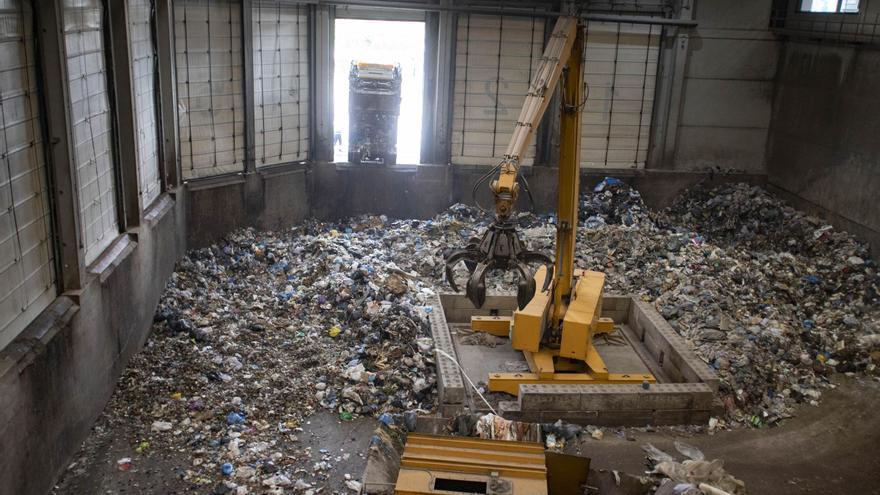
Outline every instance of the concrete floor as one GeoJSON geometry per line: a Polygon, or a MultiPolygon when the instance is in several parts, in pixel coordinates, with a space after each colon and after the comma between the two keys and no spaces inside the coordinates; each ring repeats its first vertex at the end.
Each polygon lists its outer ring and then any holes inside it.
{"type": "MultiPolygon", "coordinates": [[[[103,416],[94,428],[95,434],[91,435],[80,452],[51,492],[56,495],[117,494],[159,495],[188,493],[211,494],[216,482],[199,485],[182,480],[181,475],[193,461],[186,454],[171,451],[153,452],[148,449],[142,454],[132,455],[132,446],[138,443],[137,432],[118,427],[109,429],[103,416]],[[117,460],[124,457],[132,457],[132,469],[124,472],[117,469],[117,460]]],[[[323,493],[353,493],[346,488],[344,475],[349,474],[355,479],[359,479],[364,469],[371,436],[377,425],[374,419],[361,417],[351,421],[341,422],[336,414],[322,410],[314,415],[302,426],[303,430],[298,436],[303,446],[311,447],[311,458],[301,466],[310,473],[312,464],[322,460],[321,449],[326,449],[333,458],[349,455],[338,462],[332,461],[334,467],[326,479],[304,475],[304,479],[324,488],[323,493]]]]}
{"type": "MultiPolygon", "coordinates": [[[[487,383],[489,373],[501,372],[524,371],[528,369],[523,353],[512,349],[509,339],[499,339],[494,347],[483,345],[468,345],[462,343],[462,337],[470,335],[469,324],[451,323],[449,325],[461,364],[467,374],[475,383],[480,382],[487,383]]],[[[650,372],[647,366],[629,344],[620,336],[621,345],[614,343],[614,339],[607,340],[601,337],[594,340],[594,345],[611,373],[631,373],[638,374],[650,372]]]]}
{"type": "Polygon", "coordinates": [[[603,440],[584,439],[578,447],[579,453],[592,459],[591,467],[598,469],[614,469],[638,475],[645,469],[645,457],[640,446],[648,442],[671,454],[677,454],[672,441],[682,438],[701,449],[708,459],[723,459],[727,471],[744,481],[750,495],[841,494],[880,494],[880,456],[877,452],[880,436],[880,383],[864,379],[860,380],[836,377],[838,388],[825,393],[818,408],[807,405],[800,407],[795,418],[785,421],[781,426],[769,429],[745,429],[687,436],[673,428],[665,428],[651,433],[628,428],[625,432],[629,440],[607,432],[603,440]]]}

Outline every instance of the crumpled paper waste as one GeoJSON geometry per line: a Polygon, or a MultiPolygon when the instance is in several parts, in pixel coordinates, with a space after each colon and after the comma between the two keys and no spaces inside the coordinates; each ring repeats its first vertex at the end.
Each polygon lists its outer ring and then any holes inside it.
{"type": "Polygon", "coordinates": [[[716,495],[719,491],[732,495],[747,495],[745,484],[725,471],[722,460],[718,459],[707,461],[703,453],[696,447],[676,441],[675,446],[678,452],[688,458],[679,463],[675,458],[650,444],[643,446],[649,460],[655,464],[651,474],[661,477],[660,483],[665,484],[667,477],[674,484],[672,493],[693,495],[697,494],[716,495]],[[658,458],[665,459],[657,462],[658,458]]]}

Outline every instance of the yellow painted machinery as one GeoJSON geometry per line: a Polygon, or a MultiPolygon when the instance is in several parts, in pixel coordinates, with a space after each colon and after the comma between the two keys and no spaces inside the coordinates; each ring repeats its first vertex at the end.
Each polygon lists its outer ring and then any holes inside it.
{"type": "Polygon", "coordinates": [[[576,17],[560,17],[555,26],[527,95],[503,160],[493,171],[498,176],[490,183],[495,205],[495,219],[480,239],[473,239],[465,248],[454,251],[447,257],[446,274],[451,286],[458,291],[452,268],[463,261],[470,271],[466,287],[466,295],[477,308],[484,304],[486,295],[485,276],[492,270],[516,269],[520,276],[517,293],[518,309],[509,317],[475,317],[472,321],[472,329],[511,338],[512,347],[523,352],[530,369],[529,373],[494,373],[489,376],[489,390],[518,394],[519,384],[532,383],[638,383],[656,381],[651,374],[611,373],[592,344],[593,335],[613,331],[614,321],[600,317],[605,275],[599,272],[576,270],[574,264],[578,211],[580,147],[580,116],[583,103],[582,87],[583,31],[576,17]],[[562,100],[558,178],[558,196],[555,262],[541,253],[524,250],[511,217],[520,189],[518,179],[521,159],[547,107],[555,89],[561,83],[562,100]],[[529,265],[536,263],[544,264],[535,273],[529,265]]]}
{"type": "Polygon", "coordinates": [[[573,495],[583,493],[582,486],[586,483],[590,462],[589,458],[546,451],[541,443],[443,436],[409,433],[400,460],[400,468],[395,485],[395,495],[463,494],[512,495],[573,495]]]}
{"type": "Polygon", "coordinates": [[[521,494],[547,495],[547,470],[545,463],[544,445],[535,443],[415,434],[411,433],[407,437],[406,445],[400,463],[400,468],[394,494],[403,495],[413,495],[439,493],[521,494]]]}

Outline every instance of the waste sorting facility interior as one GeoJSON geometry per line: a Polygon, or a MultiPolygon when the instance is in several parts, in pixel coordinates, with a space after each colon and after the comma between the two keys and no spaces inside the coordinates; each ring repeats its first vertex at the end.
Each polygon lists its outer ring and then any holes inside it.
{"type": "MultiPolygon", "coordinates": [[[[818,237],[826,223],[862,242],[870,249],[827,262],[857,267],[869,286],[880,246],[880,71],[879,3],[849,0],[832,12],[815,12],[801,0],[639,0],[575,2],[560,0],[299,1],[295,0],[11,0],[2,4],[0,82],[0,195],[5,205],[0,214],[0,493],[41,494],[49,492],[76,456],[132,359],[148,343],[159,303],[177,265],[192,250],[230,243],[247,247],[241,232],[283,231],[312,222],[332,222],[367,214],[426,222],[460,203],[473,205],[471,186],[502,158],[528,87],[558,14],[575,10],[583,20],[585,101],[581,107],[581,188],[586,194],[606,177],[622,179],[653,210],[699,203],[675,201],[692,188],[734,187],[732,198],[758,187],[811,217],[818,237]],[[336,18],[425,22],[421,159],[391,166],[334,162],[333,45],[336,18]]],[[[523,172],[535,200],[531,206],[523,194],[518,207],[546,217],[556,209],[560,107],[555,98],[525,155],[523,172]]],[[[868,303],[856,325],[877,339],[876,307],[868,303]]],[[[613,279],[618,286],[639,291],[642,280],[613,279]]],[[[400,230],[414,237],[426,223],[400,230]]],[[[476,198],[488,205],[489,193],[481,189],[476,198]]],[[[788,245],[780,251],[798,253],[803,246],[788,245]]],[[[748,265],[759,272],[763,258],[748,265]]]]}

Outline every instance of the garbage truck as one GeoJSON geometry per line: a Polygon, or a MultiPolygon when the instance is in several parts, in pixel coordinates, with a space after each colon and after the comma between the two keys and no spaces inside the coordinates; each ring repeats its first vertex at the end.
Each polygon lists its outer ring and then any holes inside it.
{"type": "Polygon", "coordinates": [[[399,64],[383,64],[355,61],[351,61],[349,82],[349,136],[348,159],[349,163],[373,163],[389,165],[395,164],[397,159],[397,123],[400,111],[401,93],[401,69],[399,64]]]}

